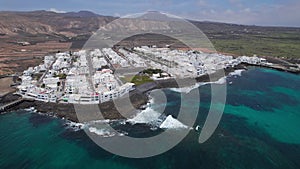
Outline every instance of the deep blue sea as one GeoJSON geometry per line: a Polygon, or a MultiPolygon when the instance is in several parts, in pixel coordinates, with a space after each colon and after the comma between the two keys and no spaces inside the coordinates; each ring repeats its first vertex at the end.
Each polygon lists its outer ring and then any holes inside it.
{"type": "MultiPolygon", "coordinates": [[[[132,159],[118,156],[105,151],[90,140],[83,130],[75,131],[67,126],[64,120],[46,116],[23,110],[0,115],[0,169],[10,169],[26,168],[30,169],[39,168],[84,168],[123,169],[127,168],[134,169],[195,169],[266,169],[300,169],[300,75],[293,74],[269,69],[252,67],[242,73],[242,76],[232,76],[227,78],[227,100],[224,113],[217,129],[211,138],[203,144],[198,143],[199,132],[191,130],[188,136],[179,144],[169,151],[160,155],[143,159],[132,159]]],[[[195,125],[203,125],[207,115],[210,99],[210,85],[200,86],[201,101],[199,114],[195,125]]],[[[168,101],[165,114],[170,114],[177,111],[180,100],[178,92],[166,89],[166,94],[168,101]]],[[[127,124],[126,128],[138,135],[143,136],[155,131],[127,124]]]]}

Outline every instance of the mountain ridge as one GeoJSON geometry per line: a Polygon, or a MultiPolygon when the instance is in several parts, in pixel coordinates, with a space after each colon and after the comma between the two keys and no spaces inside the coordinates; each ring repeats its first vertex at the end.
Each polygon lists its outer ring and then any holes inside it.
{"type": "MultiPolygon", "coordinates": [[[[17,32],[33,34],[61,34],[67,36],[76,36],[80,34],[90,34],[98,30],[102,26],[118,18],[118,17],[107,16],[101,15],[88,11],[84,11],[84,10],[76,12],[57,13],[55,12],[43,10],[38,10],[36,11],[0,11],[0,34],[15,35],[17,34],[17,32]]],[[[243,28],[259,30],[260,29],[282,29],[289,30],[300,29],[295,27],[283,27],[267,26],[245,25],[238,24],[232,23],[226,23],[210,21],[198,21],[186,19],[190,22],[194,24],[204,32],[210,32],[213,28],[215,31],[222,32],[219,27],[224,28],[224,31],[231,29],[239,29],[243,28]]]]}

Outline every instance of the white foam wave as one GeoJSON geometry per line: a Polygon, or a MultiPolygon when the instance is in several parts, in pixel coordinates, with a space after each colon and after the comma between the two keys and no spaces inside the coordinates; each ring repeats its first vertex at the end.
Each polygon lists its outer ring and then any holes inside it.
{"type": "Polygon", "coordinates": [[[178,120],[174,118],[170,115],[163,121],[163,122],[159,127],[163,129],[189,129],[191,128],[187,126],[182,123],[178,120]]]}
{"type": "Polygon", "coordinates": [[[110,137],[119,136],[123,136],[127,134],[129,133],[127,133],[122,131],[118,131],[110,127],[111,124],[115,122],[117,122],[122,125],[124,120],[94,120],[96,121],[92,121],[84,123],[84,127],[85,131],[87,131],[91,133],[95,134],[102,137],[110,137]]]}
{"type": "Polygon", "coordinates": [[[23,109],[26,111],[36,112],[38,111],[34,108],[36,107],[32,107],[28,108],[23,109]]]}
{"type": "Polygon", "coordinates": [[[94,124],[106,124],[115,120],[106,119],[104,120],[98,120],[90,121],[87,123],[91,125],[94,124]]]}
{"type": "Polygon", "coordinates": [[[85,126],[85,124],[81,123],[71,122],[73,121],[68,121],[66,122],[67,128],[70,128],[74,130],[74,131],[78,131],[84,128],[85,126]]]}
{"type": "Polygon", "coordinates": [[[134,117],[131,119],[129,119],[126,121],[132,124],[152,124],[160,121],[159,117],[161,116],[161,113],[158,112],[154,110],[150,107],[148,107],[144,110],[143,110],[134,117]]]}
{"type": "MultiPolygon", "coordinates": [[[[189,87],[177,88],[171,88],[169,89],[175,92],[182,93],[188,93],[194,89],[199,88],[197,87],[203,86],[209,84],[225,84],[226,82],[227,77],[223,77],[214,82],[201,82],[197,83],[194,85],[189,87]]],[[[240,70],[236,70],[233,72],[229,73],[228,77],[235,76],[242,76],[242,72],[246,70],[244,69],[238,69],[240,70]]]]}
{"type": "Polygon", "coordinates": [[[194,85],[189,87],[177,88],[171,88],[169,89],[175,92],[182,93],[188,93],[192,91],[192,90],[197,88],[201,86],[207,84],[205,83],[197,83],[194,85]]]}
{"type": "Polygon", "coordinates": [[[107,129],[98,129],[95,127],[89,127],[88,130],[89,128],[89,132],[96,134],[103,137],[112,137],[116,135],[116,133],[114,132],[112,132],[107,129]]]}
{"type": "Polygon", "coordinates": [[[148,124],[152,126],[151,130],[156,130],[157,128],[166,129],[189,129],[191,128],[187,126],[182,123],[178,120],[172,117],[172,115],[166,116],[154,110],[150,107],[147,107],[146,109],[142,111],[133,118],[132,119],[128,119],[127,122],[129,122],[132,124],[148,124]],[[165,120],[163,120],[161,119],[165,118],[165,120]]]}
{"type": "Polygon", "coordinates": [[[246,70],[242,69],[238,69],[240,70],[236,70],[233,72],[229,73],[229,76],[242,76],[242,72],[246,70]]]}
{"type": "Polygon", "coordinates": [[[187,87],[179,88],[170,88],[169,90],[180,93],[188,93],[192,91],[192,90],[197,88],[201,86],[203,86],[209,84],[225,84],[226,82],[226,77],[223,77],[214,82],[200,82],[195,84],[195,85],[187,87]]]}
{"type": "Polygon", "coordinates": [[[226,82],[226,77],[224,77],[220,78],[218,81],[211,83],[214,84],[225,84],[226,82]]]}

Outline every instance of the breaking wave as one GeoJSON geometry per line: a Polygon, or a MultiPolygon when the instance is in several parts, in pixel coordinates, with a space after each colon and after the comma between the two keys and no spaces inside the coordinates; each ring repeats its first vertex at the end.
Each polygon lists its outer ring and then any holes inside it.
{"type": "Polygon", "coordinates": [[[126,121],[132,124],[154,124],[154,125],[159,122],[161,121],[160,118],[162,115],[162,114],[156,111],[150,107],[148,107],[144,110],[143,110],[134,117],[131,119],[129,119],[126,121]]]}
{"type": "Polygon", "coordinates": [[[116,133],[111,131],[107,129],[99,129],[95,127],[90,127],[88,128],[89,132],[90,132],[103,137],[112,137],[116,135],[116,133]]]}
{"type": "Polygon", "coordinates": [[[194,85],[189,87],[177,88],[170,88],[169,90],[180,93],[190,93],[192,90],[197,88],[203,85],[204,85],[208,84],[206,83],[200,82],[202,83],[197,83],[194,85]]]}
{"type": "Polygon", "coordinates": [[[235,70],[235,71],[228,74],[228,76],[223,77],[214,82],[200,82],[195,84],[195,85],[187,87],[179,88],[170,88],[170,90],[175,92],[182,93],[190,93],[192,90],[208,84],[225,84],[227,81],[227,77],[238,76],[242,76],[242,72],[246,70],[244,69],[238,69],[240,70],[235,70]]]}
{"type": "Polygon", "coordinates": [[[169,90],[180,93],[189,93],[193,90],[200,87],[201,86],[203,86],[209,84],[225,84],[226,82],[226,77],[223,77],[218,80],[214,82],[200,82],[195,84],[195,85],[187,87],[179,88],[169,88],[169,90]]]}
{"type": "Polygon", "coordinates": [[[156,128],[167,129],[187,129],[191,128],[187,126],[182,123],[178,120],[172,117],[172,115],[167,116],[158,112],[154,110],[150,107],[147,107],[146,109],[138,114],[133,118],[126,121],[134,125],[135,124],[146,124],[152,127],[152,129],[156,128]]]}
{"type": "Polygon", "coordinates": [[[169,115],[163,122],[159,127],[159,128],[164,129],[191,129],[191,128],[185,125],[178,120],[172,117],[172,115],[169,115]]]}
{"type": "Polygon", "coordinates": [[[71,122],[73,121],[67,121],[66,124],[67,127],[65,128],[71,129],[75,131],[78,131],[84,128],[85,124],[81,123],[71,122]]]}
{"type": "Polygon", "coordinates": [[[209,84],[225,84],[226,82],[226,77],[223,77],[218,80],[219,81],[213,82],[209,82],[209,84]]]}
{"type": "Polygon", "coordinates": [[[124,136],[128,133],[120,131],[115,130],[110,126],[116,123],[119,125],[124,125],[123,120],[97,120],[95,121],[91,121],[87,123],[85,123],[84,129],[89,132],[97,135],[103,137],[124,136]]]}
{"type": "Polygon", "coordinates": [[[229,73],[229,76],[242,76],[242,72],[246,70],[242,69],[238,69],[240,70],[236,70],[233,72],[229,73]]]}

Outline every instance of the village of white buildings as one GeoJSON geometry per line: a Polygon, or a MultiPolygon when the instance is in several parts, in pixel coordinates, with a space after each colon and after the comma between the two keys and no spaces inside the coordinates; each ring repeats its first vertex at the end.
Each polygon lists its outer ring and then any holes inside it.
{"type": "Polygon", "coordinates": [[[101,103],[121,97],[135,89],[135,83],[124,82],[119,78],[132,74],[137,74],[136,70],[144,70],[149,68],[162,70],[162,72],[150,75],[153,80],[173,78],[178,78],[197,77],[215,72],[216,70],[229,67],[233,67],[242,63],[257,64],[268,64],[265,59],[259,58],[254,56],[252,57],[243,56],[235,58],[232,56],[214,53],[205,53],[191,50],[187,51],[166,48],[162,48],[142,46],[130,49],[124,48],[116,49],[108,48],[92,50],[92,51],[83,50],[76,52],[57,53],[54,55],[45,56],[43,64],[35,67],[31,67],[24,71],[20,77],[21,83],[18,87],[18,93],[24,97],[46,102],[85,104],[96,104],[101,103]]]}

